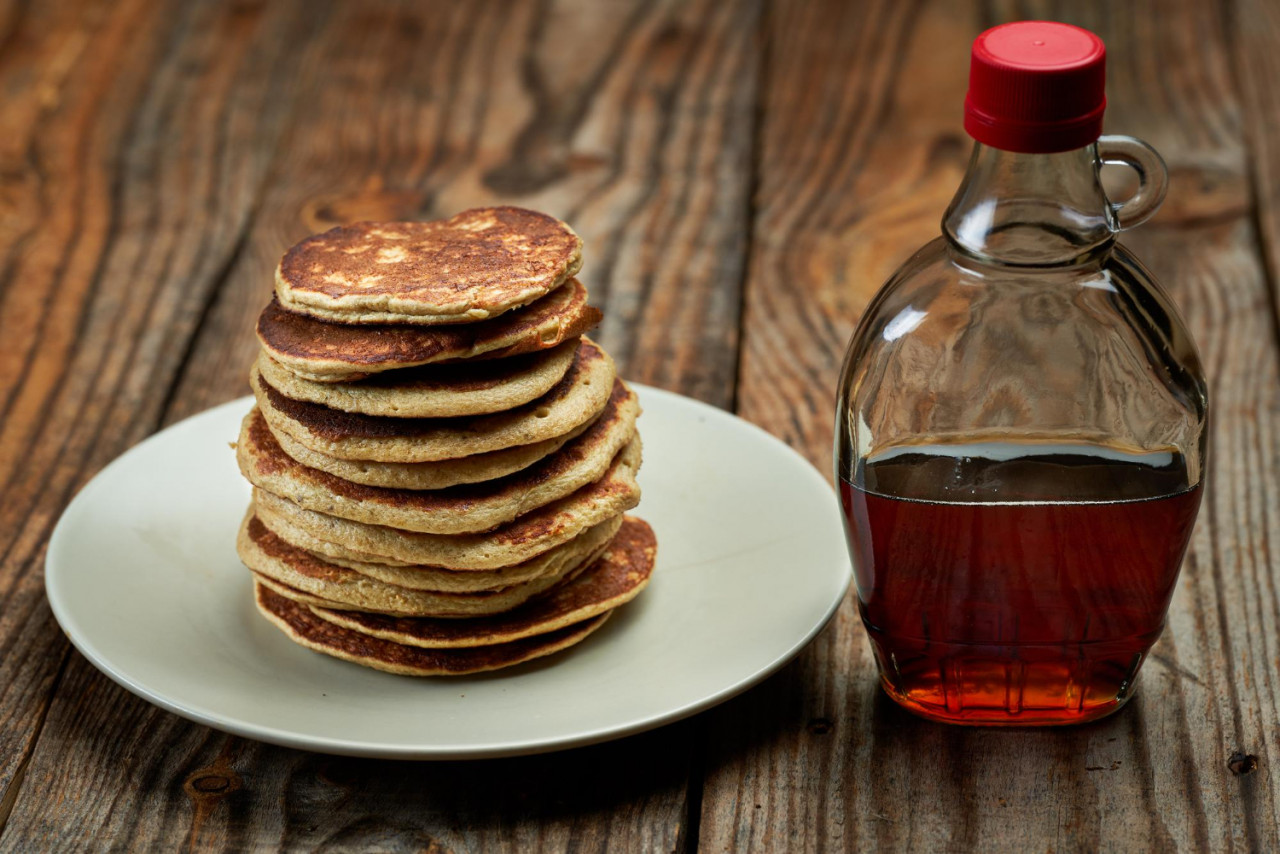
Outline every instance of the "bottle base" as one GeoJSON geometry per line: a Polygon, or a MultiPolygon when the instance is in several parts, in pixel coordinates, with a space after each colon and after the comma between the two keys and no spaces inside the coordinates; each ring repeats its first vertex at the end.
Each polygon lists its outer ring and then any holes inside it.
{"type": "Polygon", "coordinates": [[[1138,670],[1160,632],[1116,641],[1065,644],[979,644],[885,637],[868,625],[883,689],[896,703],[915,714],[934,721],[973,726],[1063,726],[1090,722],[1111,715],[1132,697],[1138,670]]]}
{"type": "Polygon", "coordinates": [[[899,706],[916,716],[935,722],[962,726],[985,727],[1057,727],[1079,725],[1099,720],[1115,713],[1125,706],[1133,696],[1132,692],[1109,703],[1099,704],[1079,713],[1065,715],[1059,712],[1039,709],[1020,712],[1015,714],[995,712],[988,709],[969,709],[954,713],[914,700],[910,696],[895,690],[881,673],[880,685],[885,694],[899,706]]]}

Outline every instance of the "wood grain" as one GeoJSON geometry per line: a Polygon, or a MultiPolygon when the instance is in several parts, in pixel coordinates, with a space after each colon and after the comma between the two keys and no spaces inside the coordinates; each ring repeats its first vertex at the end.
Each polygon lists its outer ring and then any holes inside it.
{"type": "MultiPolygon", "coordinates": [[[[270,294],[273,266],[287,245],[313,231],[360,218],[430,217],[497,200],[545,209],[571,221],[588,245],[584,280],[608,317],[599,337],[628,377],[667,385],[726,407],[732,399],[747,220],[757,56],[755,5],[704,3],[303,4],[287,35],[290,69],[264,68],[265,86],[281,96],[259,108],[276,132],[257,139],[251,122],[243,141],[267,166],[267,177],[241,208],[248,221],[222,266],[217,293],[198,305],[199,331],[174,324],[175,335],[189,342],[172,392],[150,399],[167,423],[247,391],[245,372],[254,352],[252,322],[270,294]]],[[[403,850],[671,850],[691,848],[687,820],[693,729],[685,724],[617,744],[546,757],[467,764],[409,764],[337,759],[274,748],[215,733],[154,709],[108,682],[78,656],[71,656],[0,844],[16,851],[36,840],[74,847],[99,839],[126,840],[138,848],[403,850]]],[[[156,130],[166,138],[195,138],[203,129],[186,115],[156,115],[156,130]]],[[[192,35],[170,30],[172,52],[191,49],[192,35]]],[[[226,164],[239,163],[239,148],[222,154],[226,164]]]]}
{"type": "Polygon", "coordinates": [[[3,540],[0,683],[0,819],[9,811],[68,649],[43,596],[40,570],[47,535],[69,497],[98,467],[155,429],[190,336],[246,223],[244,200],[266,165],[255,151],[228,146],[223,124],[238,112],[255,115],[268,95],[253,79],[236,75],[254,65],[254,10],[153,9],[146,3],[66,3],[13,8],[5,15],[0,80],[5,96],[0,162],[0,320],[6,346],[0,352],[0,480],[0,536],[3,540]],[[174,138],[160,132],[174,115],[188,135],[174,138]]]}
{"type": "Polygon", "coordinates": [[[1109,44],[1109,127],[1145,136],[1169,158],[1174,183],[1167,210],[1129,241],[1175,295],[1202,347],[1213,394],[1212,468],[1206,503],[1164,637],[1129,709],[1101,723],[1065,731],[956,730],[914,719],[882,697],[851,600],[824,635],[772,683],[714,712],[699,839],[704,850],[1271,850],[1278,846],[1274,758],[1277,738],[1275,562],[1267,538],[1276,529],[1274,476],[1280,456],[1275,440],[1277,343],[1267,309],[1268,292],[1250,212],[1249,173],[1230,61],[1229,18],[1211,4],[1184,3],[1078,4],[813,4],[802,15],[772,13],[764,90],[761,185],[747,292],[739,399],[743,414],[786,438],[829,471],[831,393],[849,326],[888,272],[937,231],[938,218],[958,180],[968,145],[959,135],[968,37],[1001,20],[1036,16],[1077,22],[1099,31],[1109,44]],[[1228,764],[1235,753],[1256,756],[1257,770],[1237,776],[1228,764]],[[814,68],[846,69],[837,83],[814,68]]]}
{"type": "Polygon", "coordinates": [[[1280,53],[1274,49],[1280,36],[1280,5],[1264,0],[1237,0],[1231,7],[1229,35],[1233,42],[1233,70],[1240,93],[1244,130],[1250,149],[1253,180],[1252,189],[1263,257],[1266,263],[1274,308],[1280,318],[1280,290],[1277,286],[1280,258],[1276,255],[1280,248],[1280,88],[1275,85],[1280,79],[1280,53]]]}
{"type": "Polygon", "coordinates": [[[1280,354],[1275,307],[1280,241],[1279,12],[1264,0],[1066,3],[920,0],[619,2],[169,2],[0,3],[0,481],[0,850],[132,849],[269,850],[1280,850],[1280,598],[1272,543],[1280,533],[1280,354]],[[987,25],[1023,16],[1069,20],[1096,29],[1109,41],[1109,130],[1140,134],[1166,154],[1174,180],[1164,211],[1128,240],[1170,289],[1192,327],[1210,373],[1214,416],[1209,491],[1165,633],[1129,709],[1101,723],[1065,731],[967,731],[917,721],[882,696],[851,599],[816,643],[766,685],[696,720],[617,743],[550,756],[475,763],[413,764],[334,758],[264,745],[198,727],[132,697],[69,650],[42,597],[40,569],[50,528],[75,490],[112,457],[161,426],[243,393],[253,320],[270,291],[271,271],[283,248],[307,233],[353,219],[433,216],[496,200],[543,208],[570,220],[588,243],[584,279],[608,315],[599,335],[627,375],[738,409],[830,470],[832,395],[846,339],[873,292],[916,246],[933,236],[970,148],[959,124],[969,38],[987,25]]]}
{"type": "Polygon", "coordinates": [[[581,278],[607,316],[597,335],[629,378],[670,387],[726,407],[732,395],[748,204],[752,112],[755,92],[755,5],[707,3],[533,4],[528,3],[440,4],[443,14],[400,4],[374,4],[339,15],[308,76],[313,85],[289,130],[279,174],[264,198],[253,237],[203,329],[170,417],[181,418],[239,390],[241,366],[252,360],[251,325],[271,289],[271,271],[284,248],[309,233],[356,219],[435,216],[490,203],[515,203],[550,212],[571,222],[587,245],[581,278]]]}

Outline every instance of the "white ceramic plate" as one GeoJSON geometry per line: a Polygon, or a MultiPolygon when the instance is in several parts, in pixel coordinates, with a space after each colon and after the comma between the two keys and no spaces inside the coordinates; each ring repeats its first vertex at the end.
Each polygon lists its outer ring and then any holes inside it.
{"type": "Polygon", "coordinates": [[[586,641],[566,652],[508,670],[470,677],[419,679],[385,674],[302,649],[258,615],[252,602],[250,577],[234,551],[235,533],[250,494],[228,447],[252,399],[239,399],[174,425],[132,449],[103,470],[70,504],[53,533],[47,556],[46,589],[55,616],[75,646],[99,669],[133,693],[186,718],[253,739],[328,753],[417,759],[476,758],[538,752],[598,742],[665,724],[710,707],[762,680],[795,655],[827,622],[847,589],[849,566],[835,496],[826,481],[799,455],[764,431],[710,406],[661,390],[637,386],[645,412],[639,424],[645,444],[640,515],[652,524],[659,540],[658,560],[650,587],[586,641]]]}

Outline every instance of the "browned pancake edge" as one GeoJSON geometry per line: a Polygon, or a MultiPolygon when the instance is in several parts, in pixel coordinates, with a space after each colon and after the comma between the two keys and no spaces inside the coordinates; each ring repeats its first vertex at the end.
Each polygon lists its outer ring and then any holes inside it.
{"type": "Polygon", "coordinates": [[[394,643],[341,627],[320,618],[308,608],[257,584],[255,588],[255,598],[259,611],[296,643],[315,651],[373,668],[402,675],[460,675],[504,668],[554,653],[578,643],[602,625],[609,615],[605,614],[551,633],[502,644],[458,649],[427,649],[394,643]]]}
{"type": "Polygon", "coordinates": [[[261,477],[288,471],[292,476],[301,478],[334,495],[354,501],[375,503],[379,505],[432,512],[466,513],[478,503],[504,493],[527,491],[560,476],[580,463],[592,449],[609,440],[608,434],[616,428],[619,432],[625,428],[623,406],[635,397],[620,380],[615,379],[613,391],[603,411],[584,432],[551,454],[519,472],[494,480],[436,490],[417,490],[362,485],[298,463],[282,449],[259,408],[252,411],[242,432],[241,441],[248,443],[251,462],[244,463],[248,479],[261,487],[261,477]]]}
{"type": "Polygon", "coordinates": [[[628,516],[619,531],[599,559],[579,575],[517,608],[499,615],[462,620],[423,618],[399,618],[357,611],[317,608],[316,613],[322,618],[347,628],[393,642],[428,648],[448,648],[507,642],[546,633],[615,609],[638,595],[649,582],[655,562],[657,543],[652,527],[639,518],[628,516]]]}
{"type": "Polygon", "coordinates": [[[407,418],[368,415],[335,409],[315,403],[288,398],[259,375],[258,388],[268,399],[272,408],[288,419],[298,424],[316,436],[332,441],[348,439],[390,439],[417,436],[445,427],[458,427],[482,433],[483,419],[499,416],[512,417],[550,405],[566,397],[593,364],[608,357],[593,341],[583,338],[572,364],[562,379],[544,395],[528,403],[502,413],[444,418],[407,418]]]}
{"type": "Polygon", "coordinates": [[[350,380],[359,374],[473,357],[504,358],[550,348],[590,331],[603,319],[599,310],[587,304],[586,288],[574,278],[556,291],[528,305],[490,320],[465,325],[432,327],[406,324],[356,325],[333,323],[286,310],[274,297],[258,317],[256,330],[259,341],[268,353],[286,365],[348,371],[350,380]]]}

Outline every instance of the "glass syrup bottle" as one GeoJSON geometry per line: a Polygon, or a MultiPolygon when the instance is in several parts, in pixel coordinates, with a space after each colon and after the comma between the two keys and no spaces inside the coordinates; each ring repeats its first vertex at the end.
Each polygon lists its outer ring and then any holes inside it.
{"type": "Polygon", "coordinates": [[[943,234],[911,257],[877,293],[851,339],[842,374],[836,422],[836,466],[861,611],[886,692],[901,705],[932,720],[979,725],[1044,725],[1086,722],[1116,710],[1131,696],[1138,671],[1161,630],[1201,498],[1206,466],[1207,387],[1195,345],[1167,295],[1114,235],[1151,217],[1162,200],[1168,172],[1153,148],[1131,137],[1102,136],[1105,48],[1098,36],[1067,24],[1035,21],[1002,25],[981,34],[973,46],[964,128],[976,140],[968,171],[942,221],[943,234]],[[1098,178],[1102,164],[1125,164],[1137,173],[1139,190],[1122,205],[1109,201],[1098,178]]]}

